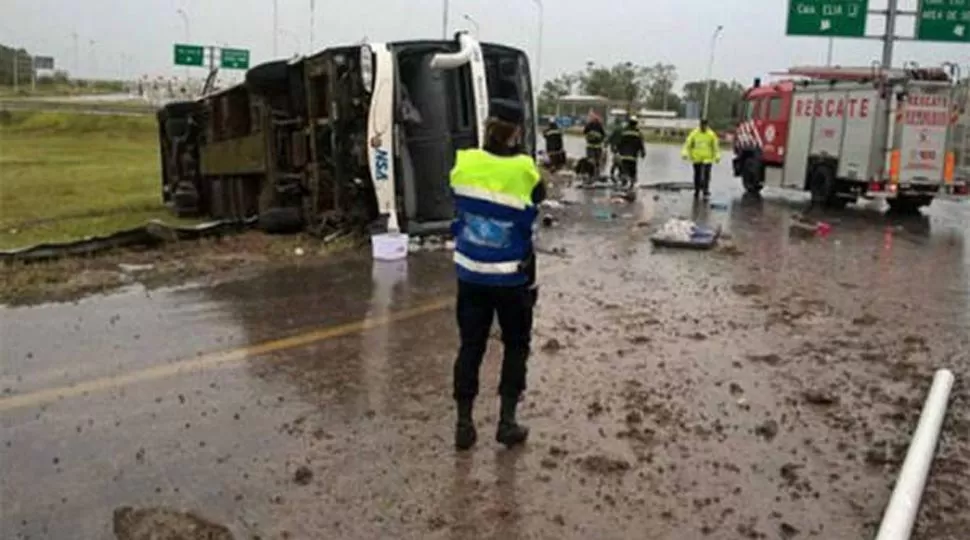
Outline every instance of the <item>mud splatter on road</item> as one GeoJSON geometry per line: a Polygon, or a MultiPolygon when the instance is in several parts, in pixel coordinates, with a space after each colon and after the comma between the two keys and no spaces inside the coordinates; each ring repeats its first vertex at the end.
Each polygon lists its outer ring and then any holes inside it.
{"type": "MultiPolygon", "coordinates": [[[[959,540],[970,526],[970,385],[970,336],[970,256],[966,247],[968,209],[934,205],[927,220],[897,221],[861,208],[826,218],[834,227],[828,238],[791,236],[788,224],[801,207],[784,198],[752,201],[721,190],[714,199],[732,201],[724,212],[672,191],[624,205],[609,222],[596,218],[594,208],[613,205],[606,194],[566,192],[576,203],[557,211],[558,226],[542,230],[542,246],[566,250],[570,258],[541,257],[543,274],[529,381],[520,416],[533,432],[526,447],[506,452],[491,439],[499,411],[494,394],[501,357],[498,341],[491,344],[476,410],[480,439],[474,451],[457,455],[452,446],[451,364],[457,344],[451,307],[452,269],[446,254],[420,252],[399,264],[373,264],[363,258],[332,265],[289,268],[222,285],[116,296],[68,305],[4,310],[0,406],[0,500],[4,500],[0,529],[14,538],[108,538],[122,520],[134,540],[140,523],[169,523],[237,538],[625,538],[649,532],[654,539],[863,538],[873,535],[936,367],[953,368],[958,380],[918,522],[915,540],[959,540]],[[725,226],[737,253],[653,251],[639,222],[655,223],[669,216],[686,216],[725,226]]],[[[680,166],[676,154],[647,154],[655,171],[680,166]]]]}

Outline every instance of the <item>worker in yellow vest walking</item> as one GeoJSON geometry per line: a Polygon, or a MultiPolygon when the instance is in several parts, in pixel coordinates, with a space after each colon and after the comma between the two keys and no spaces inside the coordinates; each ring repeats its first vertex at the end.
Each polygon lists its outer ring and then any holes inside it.
{"type": "Polygon", "coordinates": [[[719,140],[717,134],[709,127],[706,119],[702,119],[698,128],[691,131],[686,140],[682,150],[682,158],[690,161],[693,165],[694,196],[698,198],[702,193],[705,199],[710,197],[710,184],[711,172],[713,163],[720,162],[721,157],[719,140]]]}

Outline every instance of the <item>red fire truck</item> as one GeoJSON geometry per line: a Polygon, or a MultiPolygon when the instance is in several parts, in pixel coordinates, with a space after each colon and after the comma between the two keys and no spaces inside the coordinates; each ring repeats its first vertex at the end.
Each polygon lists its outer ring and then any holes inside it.
{"type": "Polygon", "coordinates": [[[861,198],[885,198],[893,209],[913,212],[939,196],[968,198],[970,138],[967,104],[970,85],[956,83],[955,69],[899,69],[828,67],[802,67],[789,69],[778,82],[763,85],[758,78],[744,96],[734,137],[734,172],[749,193],[759,193],[765,185],[810,191],[813,202],[832,207],[842,207],[861,198]]]}

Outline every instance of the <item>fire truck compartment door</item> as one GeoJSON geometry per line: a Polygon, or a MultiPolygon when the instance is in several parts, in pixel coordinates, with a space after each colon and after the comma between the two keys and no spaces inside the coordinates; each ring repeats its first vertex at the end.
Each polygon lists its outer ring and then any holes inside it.
{"type": "Polygon", "coordinates": [[[943,181],[950,117],[951,98],[949,86],[922,83],[910,85],[901,111],[897,111],[896,126],[896,146],[900,153],[900,165],[899,180],[901,184],[937,184],[943,181]]]}

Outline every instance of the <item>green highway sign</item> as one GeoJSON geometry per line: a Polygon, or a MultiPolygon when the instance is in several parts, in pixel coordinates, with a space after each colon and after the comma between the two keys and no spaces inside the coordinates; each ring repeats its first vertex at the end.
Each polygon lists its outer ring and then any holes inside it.
{"type": "Polygon", "coordinates": [[[190,66],[204,66],[204,47],[196,45],[174,44],[174,61],[175,65],[190,66]]]}
{"type": "Polygon", "coordinates": [[[922,41],[961,42],[970,44],[970,0],[921,0],[917,16],[916,39],[922,41]]]}
{"type": "Polygon", "coordinates": [[[249,50],[222,48],[220,66],[227,69],[248,69],[249,65],[249,58],[250,54],[249,50]]]}
{"type": "Polygon", "coordinates": [[[865,37],[866,24],[869,0],[789,0],[789,9],[786,34],[792,36],[856,37],[865,37]]]}

